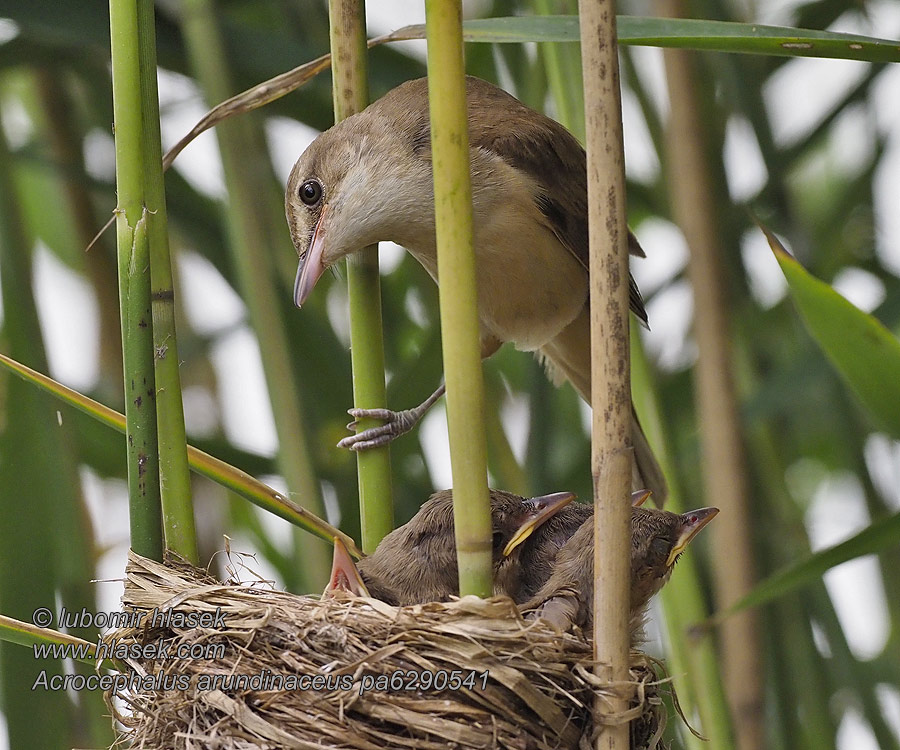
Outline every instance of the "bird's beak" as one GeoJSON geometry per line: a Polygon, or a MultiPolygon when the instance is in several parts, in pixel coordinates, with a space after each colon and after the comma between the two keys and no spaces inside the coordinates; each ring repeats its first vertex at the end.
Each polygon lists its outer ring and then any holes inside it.
{"type": "Polygon", "coordinates": [[[369,592],[344,543],[339,537],[334,537],[334,546],[333,562],[330,581],[322,597],[332,597],[336,591],[344,591],[359,596],[370,597],[369,592]]]}
{"type": "Polygon", "coordinates": [[[294,288],[294,301],[297,307],[302,307],[318,280],[326,269],[323,261],[324,251],[324,236],[323,224],[328,208],[328,204],[324,204],[314,230],[313,237],[307,252],[300,258],[294,288]]]}
{"type": "Polygon", "coordinates": [[[652,494],[651,490],[643,489],[645,490],[639,490],[631,493],[631,503],[633,507],[638,507],[643,505],[652,494]]]}
{"type": "Polygon", "coordinates": [[[534,507],[528,513],[525,520],[517,529],[503,551],[504,557],[509,555],[512,551],[526,540],[532,533],[537,528],[562,508],[571,502],[577,496],[570,492],[561,492],[532,498],[528,501],[534,507]]]}
{"type": "Polygon", "coordinates": [[[678,539],[669,554],[666,564],[668,566],[673,565],[677,557],[687,546],[700,530],[714,518],[718,513],[720,509],[714,507],[710,507],[687,512],[682,514],[683,524],[678,539]]]}

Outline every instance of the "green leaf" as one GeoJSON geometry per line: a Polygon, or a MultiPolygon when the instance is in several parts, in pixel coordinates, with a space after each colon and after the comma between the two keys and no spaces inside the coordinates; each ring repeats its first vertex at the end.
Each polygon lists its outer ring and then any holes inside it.
{"type": "Polygon", "coordinates": [[[715,624],[742,610],[769,602],[792,590],[816,580],[826,571],[840,564],[864,555],[876,553],[886,548],[897,544],[900,539],[900,512],[873,524],[844,542],[820,551],[787,566],[758,585],[744,597],[726,610],[715,615],[705,624],[715,624]]]}
{"type": "MultiPolygon", "coordinates": [[[[900,62],[900,42],[844,33],[720,21],[618,16],[618,42],[625,45],[672,47],[723,52],[835,58],[881,62],[900,62]]],[[[464,24],[465,41],[498,43],[545,42],[576,42],[580,40],[577,16],[523,16],[472,20],[464,24]]]]}
{"type": "Polygon", "coordinates": [[[876,319],[858,309],[824,282],[808,274],[770,231],[762,228],[788,282],[790,290],[808,330],[841,375],[857,395],[878,425],[896,438],[900,438],[900,342],[876,319]]]}
{"type": "MultiPolygon", "coordinates": [[[[96,645],[77,637],[49,629],[36,626],[4,615],[0,615],[0,640],[25,646],[55,645],[66,647],[76,660],[92,666],[96,666],[96,645]],[[90,653],[83,655],[82,649],[90,653]]],[[[103,659],[99,666],[127,673],[128,666],[116,659],[103,659]]]]}
{"type": "MultiPolygon", "coordinates": [[[[191,470],[234,492],[259,507],[331,543],[335,537],[340,537],[353,556],[361,557],[362,553],[351,538],[317,516],[251,476],[217,458],[188,445],[188,459],[191,470]]],[[[125,417],[117,412],[0,353],[0,367],[16,375],[119,432],[125,432],[125,417]]]]}

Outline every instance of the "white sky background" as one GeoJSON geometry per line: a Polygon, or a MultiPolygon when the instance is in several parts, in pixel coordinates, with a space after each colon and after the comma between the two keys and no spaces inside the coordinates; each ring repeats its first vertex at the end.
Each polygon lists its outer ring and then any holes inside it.
{"type": "MultiPolygon", "coordinates": [[[[277,442],[256,342],[242,303],[212,267],[196,254],[186,253],[178,261],[185,310],[194,328],[219,338],[212,355],[220,387],[218,408],[227,437],[245,449],[272,455],[277,442]]],[[[876,181],[876,250],[885,264],[900,272],[900,65],[882,74],[871,103],[876,117],[848,116],[831,132],[828,153],[809,168],[851,172],[871,147],[873,128],[890,136],[876,181]]],[[[89,286],[41,247],[35,262],[35,287],[53,376],[75,388],[88,389],[97,381],[97,307],[89,286]]],[[[680,369],[691,365],[697,353],[690,332],[692,293],[687,281],[670,282],[686,263],[687,249],[679,230],[661,218],[643,222],[638,232],[648,257],[633,264],[634,275],[646,294],[658,292],[648,307],[653,329],[644,335],[647,348],[663,368],[680,369]]],[[[763,91],[778,143],[790,143],[816,122],[864,73],[865,65],[850,62],[806,59],[790,61],[763,91]]],[[[873,558],[865,558],[838,567],[826,574],[826,584],[855,655],[864,659],[880,652],[889,634],[881,576],[873,558]]],[[[793,468],[789,478],[799,500],[809,500],[806,526],[815,549],[833,545],[855,533],[869,523],[861,490],[853,477],[828,475],[810,462],[793,468]]],[[[82,476],[100,547],[111,550],[101,558],[99,577],[115,579],[123,570],[128,528],[124,483],[99,479],[86,469],[82,476]]],[[[736,120],[728,124],[725,155],[729,191],[736,201],[752,196],[766,179],[766,169],[748,123],[736,120]]],[[[164,148],[182,136],[207,110],[191,80],[163,71],[160,76],[164,148]]],[[[759,233],[749,232],[742,243],[741,255],[759,303],[769,308],[786,294],[783,277],[759,233]]],[[[185,150],[175,165],[194,186],[216,198],[225,193],[214,135],[207,133],[185,150]]],[[[625,96],[626,163],[633,178],[651,178],[660,169],[635,102],[625,96]]],[[[421,427],[426,461],[436,489],[451,485],[444,408],[434,408],[421,427]]],[[[278,118],[268,123],[269,143],[281,181],[316,132],[289,120],[278,118]]],[[[422,0],[380,0],[367,3],[370,35],[425,20],[422,0]]],[[[865,454],[881,486],[893,488],[895,505],[900,510],[900,444],[874,435],[865,454]]],[[[850,269],[836,282],[840,291],[864,309],[873,310],[885,295],[881,282],[860,269],[850,269]]],[[[900,4],[884,0],[868,4],[873,16],[870,28],[839,21],[837,30],[900,38],[900,4]]],[[[660,111],[666,112],[667,105],[660,50],[638,49],[637,64],[660,111]]],[[[877,747],[873,735],[857,714],[848,711],[840,725],[841,750],[866,750],[877,747]]],[[[94,133],[87,154],[89,170],[108,175],[112,168],[110,135],[94,133]]],[[[777,24],[790,22],[789,3],[769,0],[758,5],[758,21],[777,24]]],[[[12,143],[19,141],[30,126],[24,114],[4,105],[3,124],[12,143]]],[[[203,421],[211,406],[201,398],[187,400],[188,427],[209,430],[216,424],[203,421]]],[[[521,447],[513,439],[527,419],[527,411],[512,403],[504,411],[504,424],[517,452],[521,447]]],[[[98,584],[101,609],[119,609],[120,584],[98,584]]],[[[885,687],[881,696],[895,728],[900,727],[900,699],[895,689],[885,687]]],[[[335,288],[328,308],[336,322],[346,315],[341,289],[335,288]]],[[[394,266],[402,250],[383,247],[383,266],[394,266]]],[[[424,41],[402,44],[424,57],[424,41]]],[[[251,551],[250,540],[234,539],[232,548],[251,551]]],[[[485,6],[482,2],[464,3],[468,16],[485,6]]],[[[10,36],[8,25],[0,20],[0,43],[10,36]]],[[[287,544],[287,534],[273,529],[287,544]]]]}

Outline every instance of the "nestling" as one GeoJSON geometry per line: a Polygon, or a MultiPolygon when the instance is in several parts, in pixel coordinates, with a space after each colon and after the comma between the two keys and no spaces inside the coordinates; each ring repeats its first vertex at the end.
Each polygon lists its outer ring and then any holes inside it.
{"type": "MultiPolygon", "coordinates": [[[[718,508],[704,508],[679,514],[662,510],[633,507],[631,518],[631,577],[630,620],[633,632],[640,626],[646,606],[651,598],[668,581],[676,561],[692,539],[718,512],[718,508]]],[[[552,574],[540,591],[523,606],[523,610],[537,609],[537,615],[564,629],[574,624],[588,631],[593,625],[593,523],[583,523],[558,553],[552,574]]]]}
{"type": "Polygon", "coordinates": [[[357,596],[371,596],[346,546],[340,537],[335,536],[332,568],[329,582],[322,597],[333,597],[338,592],[345,592],[357,596]]]}
{"type": "MultiPolygon", "coordinates": [[[[446,490],[434,494],[408,523],[396,529],[386,536],[370,556],[362,558],[357,564],[361,579],[371,596],[397,606],[447,600],[450,596],[459,594],[457,559],[453,517],[452,491],[446,490]]],[[[531,533],[571,501],[575,495],[565,492],[529,498],[498,490],[490,490],[493,537],[492,544],[494,575],[502,564],[518,571],[518,551],[531,533]]],[[[505,578],[515,586],[515,576],[505,578]]],[[[506,592],[495,586],[495,595],[506,592]]]]}
{"type": "MultiPolygon", "coordinates": [[[[496,577],[497,585],[518,604],[528,603],[550,578],[559,552],[585,521],[593,517],[594,508],[592,504],[577,503],[573,502],[555,513],[537,528],[521,546],[514,564],[501,564],[496,577]]],[[[645,489],[631,494],[632,506],[641,506],[651,494],[645,489]]]]}
{"type": "MultiPolygon", "coordinates": [[[[590,315],[588,305],[588,247],[586,161],[584,149],[566,129],[490,83],[468,76],[467,89],[474,228],[482,357],[490,356],[505,342],[513,342],[518,349],[535,352],[547,365],[555,381],[568,379],[584,399],[590,402],[590,315]]],[[[286,189],[286,216],[300,260],[294,293],[296,305],[302,305],[327,267],[375,242],[391,240],[405,247],[437,282],[437,267],[427,79],[419,79],[402,84],[364,110],[320,135],[294,165],[286,189]]],[[[356,417],[386,418],[387,423],[342,440],[344,447],[360,449],[387,442],[412,427],[441,393],[442,388],[420,406],[397,414],[383,409],[350,411],[356,417]]],[[[658,504],[665,499],[665,480],[635,416],[632,431],[636,468],[634,486],[651,488],[658,504]]],[[[629,278],[631,309],[644,324],[647,317],[637,285],[629,278]]],[[[633,254],[644,255],[632,234],[628,243],[633,254]]]]}

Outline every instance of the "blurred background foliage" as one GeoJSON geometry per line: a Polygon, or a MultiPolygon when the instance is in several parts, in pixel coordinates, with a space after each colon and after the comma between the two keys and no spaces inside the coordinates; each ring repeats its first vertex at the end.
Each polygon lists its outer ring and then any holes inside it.
{"type": "MultiPolygon", "coordinates": [[[[749,538],[759,578],[900,511],[900,445],[879,431],[804,329],[750,210],[780,234],[811,273],[835,286],[900,334],[900,235],[898,189],[897,70],[878,64],[708,54],[697,55],[701,121],[713,181],[750,505],[749,538]]],[[[190,442],[277,486],[304,460],[332,521],[358,539],[355,459],[333,446],[344,435],[351,396],[344,279],[324,279],[302,313],[292,307],[291,290],[296,261],[281,210],[282,180],[314,132],[333,123],[328,73],[243,120],[244,168],[253,190],[226,190],[211,136],[189,149],[166,175],[171,244],[176,257],[179,346],[190,442]],[[278,456],[262,401],[250,387],[268,388],[272,404],[295,402],[306,447],[278,456]],[[248,210],[265,228],[249,264],[239,262],[240,233],[229,222],[248,210]],[[267,269],[266,324],[248,294],[247,265],[267,269]],[[259,352],[286,340],[285,367],[258,375],[259,352]]],[[[84,251],[115,208],[107,4],[102,1],[0,0],[0,350],[122,411],[121,370],[113,231],[84,251]]],[[[27,621],[35,608],[58,602],[71,611],[117,608],[115,597],[99,600],[88,580],[120,576],[126,539],[123,438],[23,383],[0,373],[0,611],[27,621]]],[[[894,545],[762,608],[765,748],[900,748],[900,578],[900,546],[894,545]]],[[[688,507],[717,504],[704,495],[693,377],[697,348],[691,333],[692,297],[684,241],[672,218],[673,180],[665,178],[670,157],[664,131],[668,110],[660,51],[626,47],[622,57],[631,224],[650,257],[632,264],[648,305],[652,330],[642,335],[649,362],[638,402],[657,404],[673,479],[688,507]]],[[[156,1],[164,147],[173,144],[225,90],[233,94],[328,51],[326,4],[309,0],[219,0],[212,20],[224,50],[216,81],[196,67],[204,50],[192,49],[181,2],[156,1]]],[[[566,489],[591,497],[586,410],[570,387],[553,388],[535,359],[506,347],[485,363],[490,483],[527,494],[566,489]]],[[[407,408],[431,393],[441,374],[436,288],[410,256],[387,250],[382,281],[390,407],[407,408]]],[[[100,747],[111,740],[99,695],[31,692],[37,669],[63,671],[64,664],[36,664],[29,650],[0,643],[0,683],[10,748],[100,747]]],[[[229,535],[232,549],[258,552],[252,566],[297,591],[304,585],[308,540],[202,479],[194,481],[202,560],[210,560],[229,535]]],[[[567,72],[578,70],[574,45],[468,45],[467,72],[498,83],[579,131],[580,85],[567,72]]],[[[821,0],[764,6],[734,0],[697,0],[687,10],[696,17],[897,35],[900,21],[888,2],[821,0]]],[[[448,475],[439,414],[391,448],[397,522],[405,522],[448,475]]],[[[421,50],[400,45],[372,50],[369,65],[372,98],[425,71],[421,50]]],[[[487,0],[466,8],[478,17],[573,10],[563,0],[487,0]]],[[[700,572],[688,580],[700,602],[712,602],[711,578],[722,563],[702,540],[691,548],[700,572]]],[[[653,4],[622,1],[618,12],[640,15],[660,12],[653,4]]],[[[672,730],[676,748],[697,740],[672,730]]],[[[411,21],[401,13],[383,24],[396,28],[411,21]]],[[[652,649],[667,652],[654,627],[652,649]]]]}

